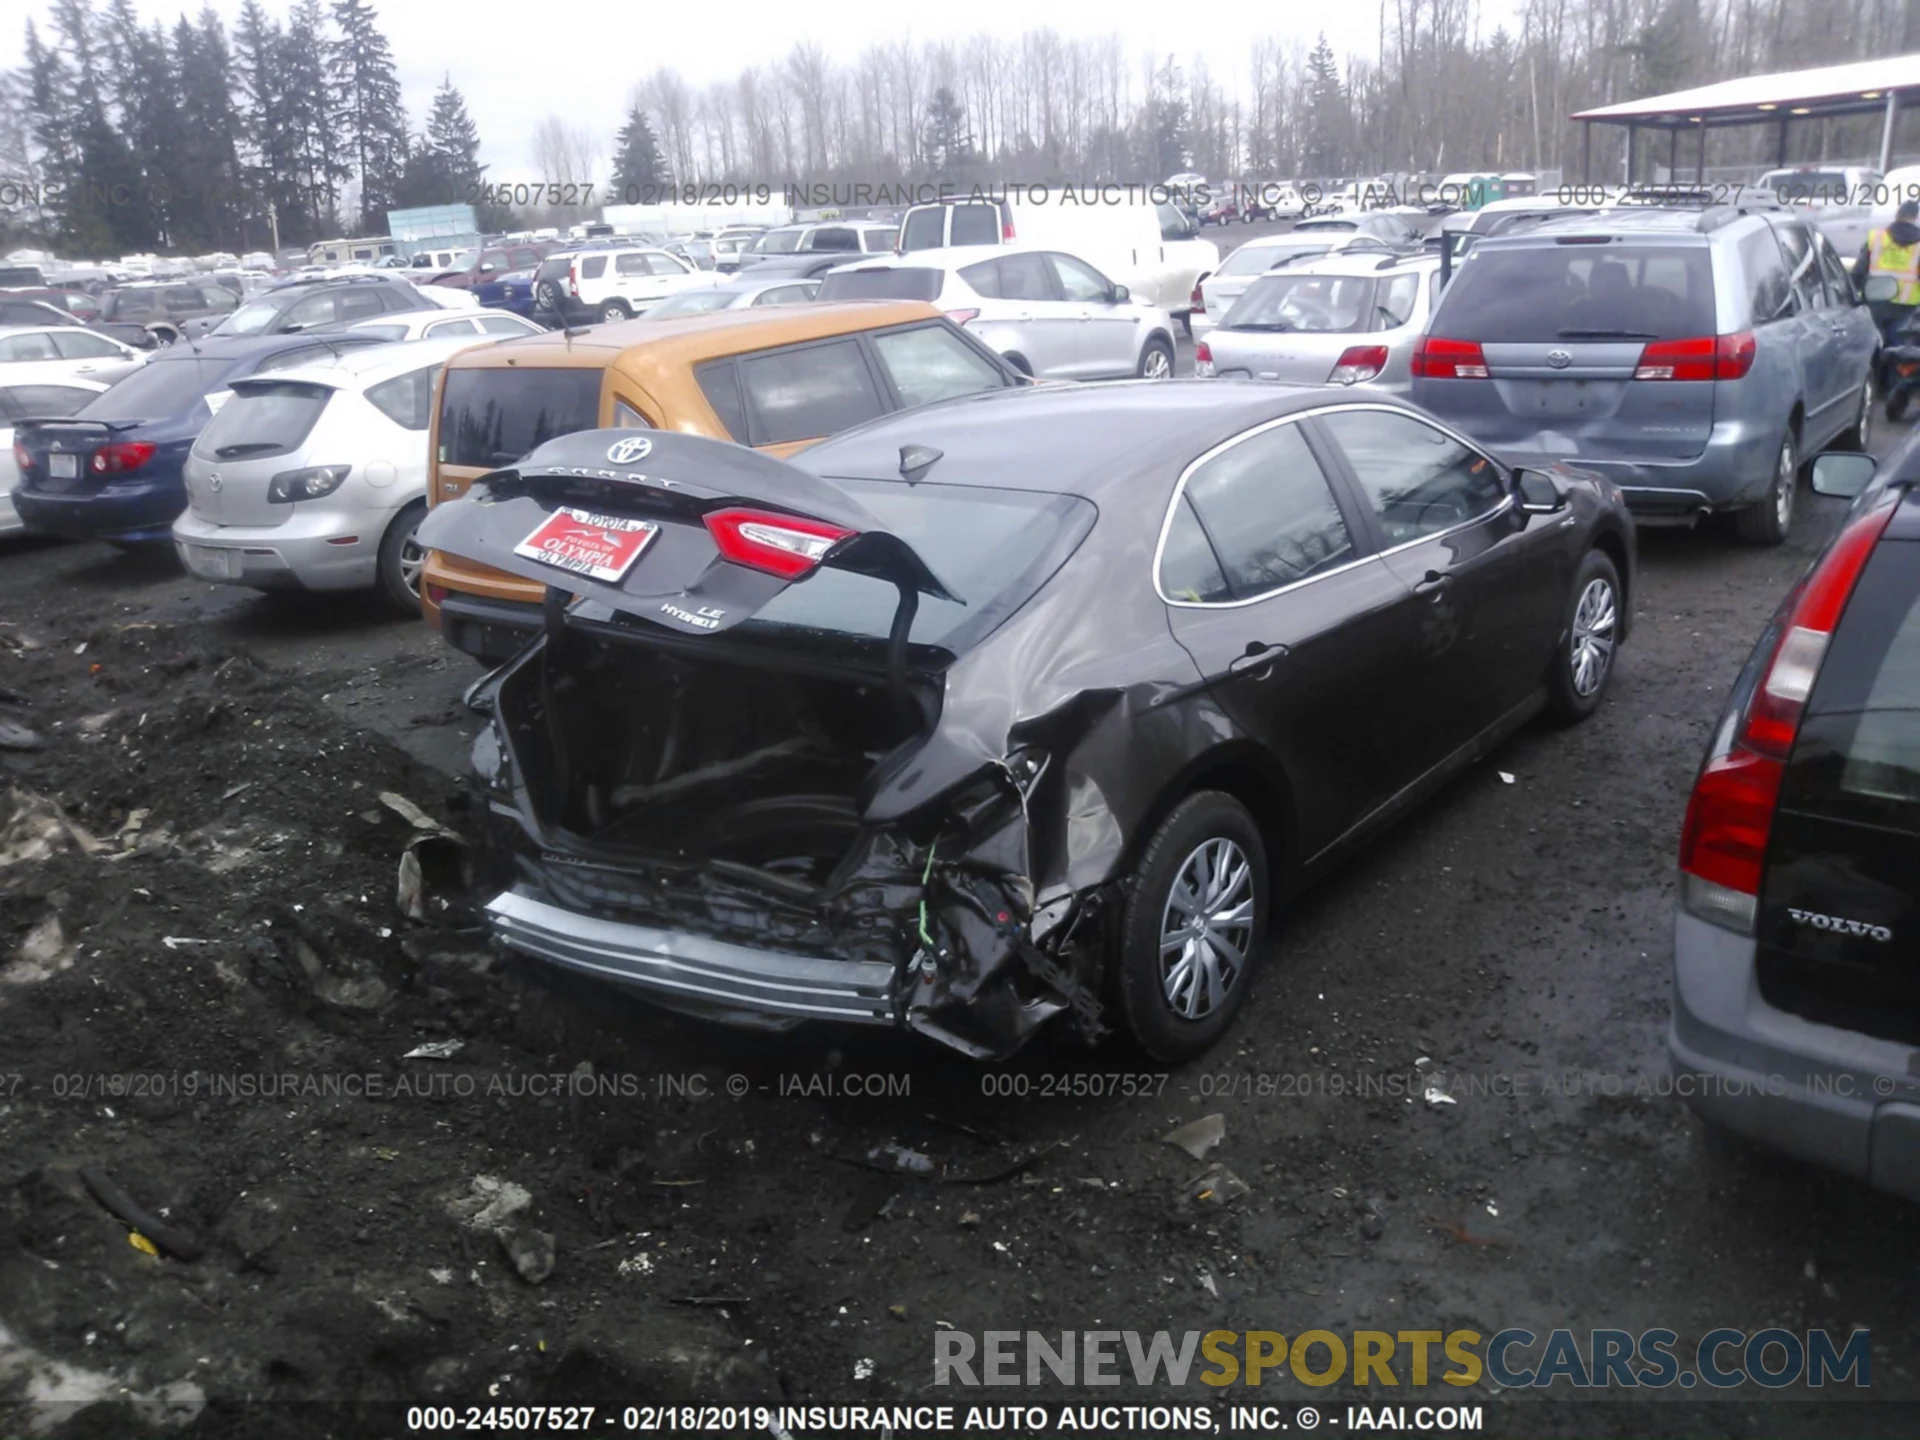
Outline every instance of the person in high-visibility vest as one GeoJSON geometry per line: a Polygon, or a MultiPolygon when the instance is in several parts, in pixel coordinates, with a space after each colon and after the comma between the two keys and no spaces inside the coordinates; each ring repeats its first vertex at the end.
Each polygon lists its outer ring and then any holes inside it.
{"type": "Polygon", "coordinates": [[[1920,202],[1910,200],[1901,204],[1891,225],[1870,232],[1854,266],[1854,281],[1861,286],[1872,276],[1892,276],[1898,287],[1892,300],[1873,300],[1868,305],[1884,337],[1890,337],[1897,327],[1920,311],[1920,202]]]}

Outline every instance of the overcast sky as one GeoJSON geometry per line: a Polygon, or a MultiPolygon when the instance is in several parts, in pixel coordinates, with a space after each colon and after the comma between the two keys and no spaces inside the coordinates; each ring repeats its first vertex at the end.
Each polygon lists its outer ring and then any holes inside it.
{"type": "MultiPolygon", "coordinates": [[[[608,153],[633,83],[658,66],[673,66],[694,86],[731,77],[744,67],[779,60],[800,40],[811,39],[835,60],[852,61],[873,41],[963,39],[981,32],[1009,38],[1046,24],[1066,37],[1117,33],[1135,54],[1173,52],[1184,65],[1201,55],[1223,89],[1244,88],[1249,43],[1266,35],[1310,44],[1322,28],[1337,51],[1376,54],[1379,0],[1327,4],[1290,0],[1215,0],[1201,7],[1156,1],[1127,7],[1105,0],[973,0],[965,4],[908,0],[882,6],[806,0],[587,6],[561,12],[504,0],[375,0],[402,80],[411,128],[418,132],[443,73],[450,73],[478,126],[492,181],[537,181],[530,145],[532,130],[550,112],[602,134],[608,153]]],[[[183,10],[197,14],[201,0],[133,0],[141,15],[171,24],[183,10]]],[[[11,69],[24,62],[23,26],[14,21],[0,31],[0,63],[11,69]]],[[[46,0],[33,0],[27,9],[45,33],[51,28],[46,0]]],[[[231,31],[241,0],[212,0],[231,31]]],[[[1511,7],[1503,0],[1485,0],[1486,24],[1511,7]]],[[[286,0],[265,0],[265,9],[285,19],[286,0]]]]}

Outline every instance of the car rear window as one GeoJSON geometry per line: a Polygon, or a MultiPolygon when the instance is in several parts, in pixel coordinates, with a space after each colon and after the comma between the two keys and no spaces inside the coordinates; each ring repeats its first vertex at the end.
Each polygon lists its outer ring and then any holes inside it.
{"type": "Polygon", "coordinates": [[[218,410],[193,446],[196,453],[215,460],[237,460],[289,453],[303,443],[335,392],[329,387],[290,381],[278,381],[246,385],[218,410]]]}
{"type": "MultiPolygon", "coordinates": [[[[962,653],[980,641],[1034,594],[1083,541],[1097,517],[1096,507],[1081,497],[1010,489],[835,478],[837,483],[906,542],[963,604],[921,596],[909,640],[962,653]]],[[[826,567],[779,594],[738,630],[808,631],[877,641],[886,638],[900,595],[891,581],[826,567]]]]}
{"type": "Polygon", "coordinates": [[[1260,278],[1228,309],[1221,323],[1226,329],[1248,329],[1302,333],[1351,333],[1376,329],[1377,282],[1371,277],[1281,273],[1260,278]]]}
{"type": "Polygon", "coordinates": [[[935,205],[909,211],[903,226],[898,247],[907,253],[916,250],[941,247],[944,243],[944,223],[947,207],[935,205]]]}
{"type": "Polygon", "coordinates": [[[84,407],[78,418],[105,421],[157,420],[188,412],[210,391],[217,389],[231,368],[229,361],[184,357],[160,357],[148,362],[109,388],[84,407]]]}
{"type": "Polygon", "coordinates": [[[816,298],[822,301],[845,300],[910,300],[931,302],[941,293],[945,272],[928,267],[892,266],[863,268],[829,273],[823,279],[816,298]]]}
{"type": "Polygon", "coordinates": [[[1304,241],[1290,244],[1270,245],[1243,245],[1228,256],[1215,273],[1224,276],[1241,276],[1258,274],[1293,256],[1308,254],[1324,254],[1333,247],[1330,241],[1304,241]]]}
{"type": "Polygon", "coordinates": [[[998,205],[974,203],[954,205],[950,242],[954,246],[999,244],[1002,239],[1002,223],[998,205]]]}
{"type": "Polygon", "coordinates": [[[1628,333],[1635,338],[1674,339],[1716,334],[1712,266],[1705,246],[1623,245],[1575,242],[1508,248],[1475,247],[1458,267],[1430,329],[1437,336],[1481,343],[1529,343],[1591,334],[1628,333]]]}
{"type": "Polygon", "coordinates": [[[446,373],[441,405],[438,446],[439,463],[491,469],[509,465],[551,438],[597,427],[603,369],[580,367],[557,369],[454,369],[446,373]]]}

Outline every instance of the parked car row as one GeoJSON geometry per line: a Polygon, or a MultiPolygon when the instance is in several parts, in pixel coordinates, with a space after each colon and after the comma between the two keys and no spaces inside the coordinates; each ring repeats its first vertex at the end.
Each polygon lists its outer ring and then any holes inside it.
{"type": "Polygon", "coordinates": [[[1371,384],[1406,395],[1431,413],[1526,464],[1563,460],[1591,467],[1619,486],[1641,523],[1689,522],[1725,513],[1749,542],[1778,545],[1787,537],[1807,457],[1834,444],[1864,448],[1872,431],[1879,332],[1842,258],[1819,228],[1779,204],[1604,207],[1572,212],[1520,199],[1482,228],[1442,235],[1437,256],[1343,253],[1301,258],[1287,246],[1312,237],[1317,220],[1254,252],[1210,284],[1227,308],[1214,320],[1203,283],[1199,298],[1211,321],[1196,352],[1196,373],[1228,378],[1371,384]],[[1245,287],[1227,304],[1229,284],[1245,287]]]}

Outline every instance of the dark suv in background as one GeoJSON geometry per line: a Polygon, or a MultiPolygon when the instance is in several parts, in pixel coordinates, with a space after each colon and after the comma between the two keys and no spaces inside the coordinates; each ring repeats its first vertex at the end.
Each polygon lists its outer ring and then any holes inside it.
{"type": "Polygon", "coordinates": [[[403,276],[353,275],[291,281],[242,304],[217,325],[199,332],[217,336],[286,334],[344,325],[385,314],[437,307],[403,276]]]}
{"type": "Polygon", "coordinates": [[[1920,1043],[1920,936],[1920,439],[1912,438],[1874,474],[1874,460],[1862,454],[1823,454],[1811,468],[1816,492],[1859,496],[1845,526],[1785,598],[1736,681],[1693,790],[1683,830],[1670,1057],[1681,1094],[1705,1118],[1800,1157],[1920,1201],[1920,1072],[1912,1062],[1920,1043]]]}
{"type": "Polygon", "coordinates": [[[241,305],[241,298],[235,291],[208,277],[135,283],[108,292],[101,315],[102,321],[140,325],[162,343],[169,343],[183,335],[203,333],[231,315],[241,305]]]}
{"type": "Polygon", "coordinates": [[[1777,545],[1788,535],[1802,458],[1836,442],[1863,445],[1879,334],[1840,256],[1818,230],[1778,207],[1660,207],[1543,222],[1522,233],[1486,236],[1461,259],[1412,361],[1411,399],[1472,435],[1522,460],[1564,459],[1599,470],[1618,484],[1639,519],[1690,523],[1706,513],[1731,512],[1743,539],[1777,545]]]}

